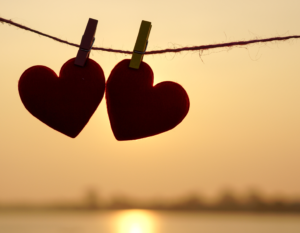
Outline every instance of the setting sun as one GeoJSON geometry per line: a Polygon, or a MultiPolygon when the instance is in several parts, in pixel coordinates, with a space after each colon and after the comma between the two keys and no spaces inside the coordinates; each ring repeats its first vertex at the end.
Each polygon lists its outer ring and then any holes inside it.
{"type": "Polygon", "coordinates": [[[151,213],[150,211],[138,210],[129,210],[127,211],[122,211],[117,215],[115,223],[117,229],[116,233],[151,233],[156,232],[155,230],[156,226],[156,222],[154,217],[151,213]]]}

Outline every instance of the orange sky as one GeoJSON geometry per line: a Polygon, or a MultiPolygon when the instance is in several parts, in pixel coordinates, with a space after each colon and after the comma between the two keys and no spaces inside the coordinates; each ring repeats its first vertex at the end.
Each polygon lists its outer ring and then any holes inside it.
{"type": "MultiPolygon", "coordinates": [[[[86,127],[75,140],[51,129],[36,119],[24,108],[19,97],[17,85],[21,74],[28,68],[35,65],[45,65],[58,73],[62,65],[77,54],[77,49],[11,26],[0,24],[0,74],[1,138],[0,157],[0,201],[31,200],[47,200],[80,197],[86,188],[93,187],[105,196],[120,193],[141,197],[175,196],[194,191],[210,196],[227,187],[242,192],[255,187],[268,194],[279,193],[290,195],[300,195],[299,177],[300,149],[300,104],[299,79],[300,44],[298,40],[203,52],[202,61],[198,53],[166,54],[145,57],[144,61],[153,68],[155,83],[167,80],[177,82],[183,86],[189,95],[191,104],[189,113],[182,123],[172,130],[154,137],[133,141],[117,142],[111,132],[104,99],[86,127]]],[[[277,36],[300,34],[299,23],[299,0],[243,0],[203,0],[151,1],[131,0],[127,1],[65,0],[40,1],[36,0],[0,0],[0,16],[74,43],[79,44],[89,17],[99,20],[96,36],[95,46],[132,50],[134,46],[141,20],[153,22],[147,50],[161,49],[176,46],[190,46],[277,36]]],[[[107,79],[115,64],[129,56],[93,51],[90,57],[101,65],[107,79]]]]}

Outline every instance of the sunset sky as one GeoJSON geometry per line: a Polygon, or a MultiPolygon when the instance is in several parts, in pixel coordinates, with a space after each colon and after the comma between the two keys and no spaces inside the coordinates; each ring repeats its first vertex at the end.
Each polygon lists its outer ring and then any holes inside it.
{"type": "MultiPolygon", "coordinates": [[[[68,60],[76,56],[78,49],[6,24],[0,24],[0,109],[0,202],[31,201],[43,201],[80,198],[86,189],[94,187],[104,198],[119,193],[140,198],[163,197],[173,197],[193,192],[200,192],[209,197],[214,197],[221,190],[229,188],[241,193],[255,188],[269,195],[300,196],[300,41],[294,40],[227,49],[204,51],[200,57],[198,52],[184,52],[180,54],[147,55],[143,60],[150,65],[154,73],[154,82],[170,81],[177,82],[185,88],[190,98],[190,110],[184,121],[174,129],[156,136],[133,141],[116,141],[111,130],[104,98],[87,125],[76,139],[72,139],[50,128],[31,115],[22,104],[18,91],[18,81],[23,72],[31,66],[44,65],[59,73],[61,66],[68,60]]],[[[190,46],[300,34],[299,0],[163,0],[128,0],[124,1],[78,0],[0,0],[0,16],[39,31],[79,44],[89,18],[99,20],[94,47],[133,50],[141,20],[151,21],[152,25],[147,51],[175,47],[190,46]]],[[[111,71],[117,63],[131,57],[119,54],[93,51],[90,57],[101,65],[107,79],[111,71]]]]}

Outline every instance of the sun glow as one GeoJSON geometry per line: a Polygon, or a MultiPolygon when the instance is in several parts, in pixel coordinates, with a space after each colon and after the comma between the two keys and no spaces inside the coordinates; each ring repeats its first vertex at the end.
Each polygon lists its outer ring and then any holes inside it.
{"type": "Polygon", "coordinates": [[[150,211],[140,210],[130,210],[126,211],[121,211],[118,215],[116,221],[116,225],[117,229],[116,233],[154,233],[156,232],[155,228],[156,222],[154,216],[150,211]]]}

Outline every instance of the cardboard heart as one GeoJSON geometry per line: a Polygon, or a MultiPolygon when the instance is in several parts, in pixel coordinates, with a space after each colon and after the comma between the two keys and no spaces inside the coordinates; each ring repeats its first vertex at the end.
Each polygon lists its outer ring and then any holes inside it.
{"type": "Polygon", "coordinates": [[[81,131],[87,123],[97,108],[103,97],[105,89],[105,79],[103,71],[99,64],[89,58],[84,67],[79,67],[74,65],[75,57],[66,62],[61,68],[59,78],[54,71],[47,67],[43,66],[33,66],[25,71],[20,78],[18,87],[21,99],[25,107],[31,114],[50,127],[70,137],[75,138],[81,131]]]}
{"type": "Polygon", "coordinates": [[[130,60],[126,59],[117,64],[112,71],[107,81],[106,88],[106,94],[107,108],[112,130],[117,140],[129,140],[138,139],[151,136],[170,130],[179,124],[185,117],[189,110],[189,99],[187,94],[183,87],[176,83],[167,81],[159,83],[153,87],[153,72],[149,65],[142,61],[139,70],[129,68],[130,60]]]}

